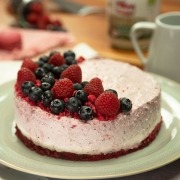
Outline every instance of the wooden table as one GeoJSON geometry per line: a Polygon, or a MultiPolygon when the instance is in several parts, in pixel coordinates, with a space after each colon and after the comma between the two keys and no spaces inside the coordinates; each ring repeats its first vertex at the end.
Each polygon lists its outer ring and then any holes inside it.
{"type": "MultiPolygon", "coordinates": [[[[98,51],[101,56],[123,61],[128,62],[142,68],[142,65],[138,57],[133,50],[131,51],[125,50],[121,50],[113,49],[110,44],[108,35],[107,31],[108,27],[106,14],[104,13],[100,14],[96,14],[85,16],[80,16],[78,15],[65,13],[57,11],[49,11],[52,18],[58,19],[62,19],[66,28],[76,36],[76,43],[71,46],[66,48],[70,48],[76,44],[82,42],[84,42],[88,44],[97,51],[98,51]]],[[[174,11],[180,11],[180,0],[162,0],[161,7],[161,12],[174,11]]],[[[6,3],[8,1],[4,1],[0,0],[0,24],[1,26],[10,24],[13,20],[13,17],[9,16],[6,11],[5,9],[6,3]]],[[[106,8],[106,0],[85,0],[87,1],[79,0],[75,0],[73,1],[80,2],[86,4],[99,6],[102,7],[106,8]]],[[[45,5],[49,5],[46,3],[50,3],[47,0],[45,5]]],[[[50,9],[49,7],[48,10],[50,9]]]]}

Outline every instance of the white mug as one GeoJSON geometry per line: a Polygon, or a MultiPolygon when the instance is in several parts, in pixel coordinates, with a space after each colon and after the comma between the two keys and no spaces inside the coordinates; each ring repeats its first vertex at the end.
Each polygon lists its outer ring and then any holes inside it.
{"type": "Polygon", "coordinates": [[[180,12],[169,12],[157,16],[155,20],[155,24],[154,22],[139,22],[133,25],[131,29],[130,35],[133,46],[141,61],[144,65],[145,66],[145,70],[151,72],[165,76],[176,81],[180,83],[180,12]],[[153,30],[153,34],[149,47],[147,58],[144,55],[138,43],[138,30],[142,30],[140,29],[149,29],[153,30]]]}

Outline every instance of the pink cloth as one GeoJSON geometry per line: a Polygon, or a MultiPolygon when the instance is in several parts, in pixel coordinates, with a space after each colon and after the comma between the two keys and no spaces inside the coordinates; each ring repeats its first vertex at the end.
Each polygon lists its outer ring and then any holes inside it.
{"type": "Polygon", "coordinates": [[[44,52],[50,49],[55,47],[59,47],[64,46],[71,43],[75,40],[74,36],[70,33],[66,32],[60,32],[41,30],[31,30],[16,28],[8,28],[14,31],[18,32],[21,34],[22,42],[22,49],[18,50],[19,49],[15,49],[11,51],[7,51],[0,49],[0,60],[20,60],[24,58],[25,57],[32,57],[39,54],[44,52]]]}

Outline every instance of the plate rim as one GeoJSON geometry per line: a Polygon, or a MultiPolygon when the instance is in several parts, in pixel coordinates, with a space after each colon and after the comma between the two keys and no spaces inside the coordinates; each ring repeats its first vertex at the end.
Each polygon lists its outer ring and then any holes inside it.
{"type": "MultiPolygon", "coordinates": [[[[12,162],[8,162],[4,160],[0,157],[0,164],[1,163],[4,165],[17,170],[28,173],[36,175],[44,176],[49,177],[56,178],[73,179],[95,179],[110,178],[121,177],[138,174],[144,172],[145,172],[161,167],[170,163],[174,161],[180,157],[178,155],[174,155],[177,153],[173,153],[175,154],[171,155],[171,158],[164,159],[163,163],[162,161],[157,163],[156,164],[154,167],[145,168],[140,170],[132,171],[129,173],[123,173],[121,172],[118,174],[106,176],[101,175],[97,176],[90,175],[85,177],[80,176],[64,175],[55,174],[53,175],[51,174],[50,176],[44,172],[30,171],[32,170],[25,169],[12,164],[12,162]]],[[[154,74],[152,74],[153,76],[157,78],[161,81],[164,81],[166,85],[170,82],[172,84],[178,88],[179,90],[180,88],[180,84],[177,83],[161,76],[154,74]]],[[[6,86],[10,86],[14,84],[14,80],[3,84],[0,87],[6,86]]],[[[1,156],[1,150],[0,152],[0,156],[1,156]]],[[[1,93],[0,95],[1,97],[1,93]]],[[[161,86],[161,83],[160,84],[161,86]]]]}

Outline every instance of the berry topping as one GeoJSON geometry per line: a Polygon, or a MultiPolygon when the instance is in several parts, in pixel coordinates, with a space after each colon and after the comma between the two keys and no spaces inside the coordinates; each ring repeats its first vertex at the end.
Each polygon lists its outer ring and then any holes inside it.
{"type": "Polygon", "coordinates": [[[74,57],[70,56],[67,56],[65,59],[66,64],[68,65],[77,64],[77,62],[74,57]]]}
{"type": "Polygon", "coordinates": [[[52,54],[49,59],[49,63],[54,65],[55,66],[60,66],[65,63],[65,62],[63,57],[60,53],[56,52],[52,54]]]}
{"type": "Polygon", "coordinates": [[[83,106],[80,108],[79,115],[81,120],[89,120],[93,119],[94,112],[93,111],[89,106],[83,106]]]}
{"type": "Polygon", "coordinates": [[[65,105],[64,101],[63,101],[59,99],[54,99],[52,102],[51,100],[50,109],[52,113],[57,115],[62,112],[64,111],[65,105]]]}
{"type": "Polygon", "coordinates": [[[73,57],[75,59],[76,56],[74,52],[70,50],[69,50],[65,52],[64,52],[63,56],[65,57],[63,58],[69,57],[73,57]]]}
{"type": "Polygon", "coordinates": [[[27,68],[23,67],[18,71],[17,78],[17,83],[19,86],[20,88],[22,84],[26,81],[30,81],[35,84],[36,82],[36,78],[32,71],[27,68]]]}
{"type": "Polygon", "coordinates": [[[73,83],[81,83],[82,79],[82,73],[81,68],[77,65],[70,65],[69,67],[62,72],[61,77],[62,78],[66,78],[70,79],[73,83]]]}
{"type": "Polygon", "coordinates": [[[91,94],[96,96],[97,98],[104,90],[102,83],[102,82],[99,78],[95,77],[96,78],[91,79],[89,83],[84,87],[84,91],[89,95],[91,94]]]}
{"type": "Polygon", "coordinates": [[[63,72],[64,68],[61,66],[54,66],[52,70],[52,72],[55,76],[58,80],[59,79],[62,72],[63,72]]]}
{"type": "Polygon", "coordinates": [[[42,68],[46,71],[44,72],[49,72],[53,69],[53,65],[48,63],[44,63],[42,66],[42,68]]]}
{"type": "Polygon", "coordinates": [[[81,84],[83,87],[83,88],[90,82],[87,81],[83,81],[81,84]]]}
{"type": "Polygon", "coordinates": [[[45,70],[41,67],[40,67],[36,69],[35,74],[36,78],[39,79],[43,78],[46,74],[45,70]]]}
{"type": "Polygon", "coordinates": [[[78,99],[83,103],[85,103],[87,100],[87,95],[83,90],[79,90],[77,91],[76,91],[74,96],[78,99]]]}
{"type": "Polygon", "coordinates": [[[51,88],[51,84],[47,82],[42,82],[40,88],[44,91],[52,89],[51,88]]]}
{"type": "Polygon", "coordinates": [[[131,110],[132,108],[132,103],[130,99],[126,98],[121,98],[120,101],[120,106],[121,106],[120,110],[123,112],[127,112],[131,110]]]}
{"type": "Polygon", "coordinates": [[[49,90],[48,90],[44,92],[42,96],[42,102],[45,107],[49,107],[51,103],[51,102],[54,98],[53,93],[49,90]]]}
{"type": "Polygon", "coordinates": [[[113,89],[108,89],[104,91],[108,91],[114,93],[118,98],[118,94],[117,91],[116,91],[113,89]]]}
{"type": "Polygon", "coordinates": [[[99,96],[96,100],[95,103],[95,105],[97,112],[105,116],[116,116],[118,114],[120,106],[120,103],[117,97],[114,93],[110,92],[107,91],[106,93],[106,91],[104,92],[100,95],[99,96]]]}
{"type": "Polygon", "coordinates": [[[66,103],[66,107],[68,111],[73,112],[78,112],[81,106],[81,104],[80,100],[74,97],[72,97],[69,99],[68,100],[66,103]]]}
{"type": "Polygon", "coordinates": [[[20,67],[25,67],[32,71],[32,72],[36,72],[35,71],[38,67],[38,66],[35,62],[28,58],[25,58],[23,61],[22,66],[20,67]]]}
{"type": "Polygon", "coordinates": [[[35,85],[33,82],[29,81],[25,81],[21,86],[21,89],[24,95],[28,96],[32,87],[36,86],[35,85]]]}
{"type": "Polygon", "coordinates": [[[51,76],[46,76],[48,75],[44,76],[41,80],[42,84],[44,82],[50,83],[48,84],[52,84],[50,85],[53,86],[55,82],[55,79],[51,76]]]}
{"type": "Polygon", "coordinates": [[[73,85],[75,90],[82,90],[83,89],[82,85],[78,83],[74,83],[73,85]]]}
{"type": "Polygon", "coordinates": [[[74,90],[73,84],[71,80],[66,78],[62,79],[61,78],[58,82],[57,80],[52,89],[52,91],[53,93],[55,98],[59,99],[63,99],[67,98],[72,97],[74,90]]]}
{"type": "Polygon", "coordinates": [[[36,87],[32,87],[30,91],[29,96],[30,100],[34,101],[35,102],[41,101],[43,92],[41,89],[42,88],[36,87]]]}

